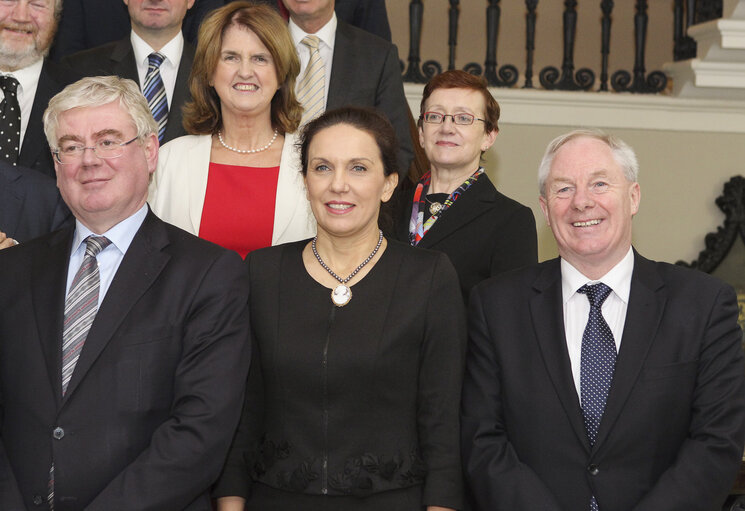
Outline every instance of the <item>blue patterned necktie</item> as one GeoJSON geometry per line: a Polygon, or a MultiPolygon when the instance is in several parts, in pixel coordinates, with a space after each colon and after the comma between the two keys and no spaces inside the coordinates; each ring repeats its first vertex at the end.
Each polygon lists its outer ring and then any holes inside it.
{"type": "Polygon", "coordinates": [[[165,56],[155,51],[148,56],[148,69],[143,88],[143,93],[148,103],[151,112],[158,126],[158,136],[159,142],[163,142],[164,135],[168,118],[168,103],[165,89],[160,72],[160,67],[165,60],[165,56]]]}
{"type": "MultiPolygon", "coordinates": [[[[586,431],[590,445],[594,445],[613,377],[616,359],[616,348],[613,335],[602,314],[601,308],[603,303],[611,292],[611,288],[601,282],[593,285],[584,285],[577,292],[587,295],[590,306],[590,311],[588,321],[582,337],[580,386],[581,390],[581,403],[586,431]]],[[[596,499],[592,495],[590,506],[590,511],[598,511],[598,505],[596,499]]]]}

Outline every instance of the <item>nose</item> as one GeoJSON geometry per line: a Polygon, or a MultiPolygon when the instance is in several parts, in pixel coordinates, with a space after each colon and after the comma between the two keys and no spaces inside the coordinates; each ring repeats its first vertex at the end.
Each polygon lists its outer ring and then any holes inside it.
{"type": "Polygon", "coordinates": [[[440,126],[441,126],[441,130],[445,131],[446,132],[450,132],[454,131],[456,125],[455,123],[452,115],[448,115],[444,116],[443,121],[440,126]]]}
{"type": "Polygon", "coordinates": [[[239,71],[241,77],[248,77],[253,75],[254,64],[249,57],[248,59],[241,59],[239,71]]]}
{"type": "Polygon", "coordinates": [[[343,167],[335,169],[332,176],[332,180],[330,188],[333,192],[339,193],[343,193],[348,191],[348,187],[347,174],[343,167]]]}
{"type": "Polygon", "coordinates": [[[26,22],[30,21],[28,0],[20,0],[14,3],[12,14],[12,20],[19,22],[26,22]]]}
{"type": "Polygon", "coordinates": [[[100,164],[101,160],[95,152],[93,147],[85,147],[81,156],[81,161],[83,165],[95,165],[100,164]]]}
{"type": "Polygon", "coordinates": [[[582,211],[588,208],[592,208],[595,204],[594,199],[591,193],[584,187],[578,185],[572,198],[572,207],[577,210],[582,211]]]}

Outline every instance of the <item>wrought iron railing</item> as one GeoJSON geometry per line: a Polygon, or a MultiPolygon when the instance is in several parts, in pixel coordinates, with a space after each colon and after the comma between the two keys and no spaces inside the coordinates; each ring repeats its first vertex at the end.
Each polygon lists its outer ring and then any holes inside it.
{"type": "MultiPolygon", "coordinates": [[[[645,64],[646,46],[649,27],[648,0],[635,0],[633,25],[634,29],[634,65],[631,71],[620,69],[609,75],[608,63],[611,52],[611,34],[614,6],[614,0],[596,0],[599,9],[601,28],[600,55],[601,67],[597,88],[595,72],[587,67],[575,71],[574,50],[577,39],[577,31],[581,29],[577,24],[577,0],[565,0],[562,19],[563,33],[563,56],[561,66],[546,66],[538,72],[539,85],[546,90],[588,90],[608,91],[610,86],[615,92],[658,93],[664,91],[667,85],[667,76],[658,70],[647,73],[645,64]]],[[[517,66],[512,64],[499,65],[498,45],[501,16],[500,0],[487,0],[485,10],[487,44],[484,65],[474,62],[467,63],[462,69],[473,74],[483,75],[492,87],[519,87],[520,74],[517,66]]],[[[671,0],[673,11],[673,61],[695,57],[696,45],[686,34],[687,26],[722,16],[722,0],[671,0]]],[[[424,83],[444,69],[437,60],[428,60],[422,63],[420,53],[424,4],[422,0],[411,0],[409,4],[409,50],[403,78],[405,82],[424,83]]],[[[540,9],[539,0],[525,0],[525,55],[523,88],[535,88],[533,81],[536,33],[536,18],[540,9]]],[[[448,58],[447,69],[455,69],[460,9],[460,0],[449,0],[448,15],[448,58]]]]}

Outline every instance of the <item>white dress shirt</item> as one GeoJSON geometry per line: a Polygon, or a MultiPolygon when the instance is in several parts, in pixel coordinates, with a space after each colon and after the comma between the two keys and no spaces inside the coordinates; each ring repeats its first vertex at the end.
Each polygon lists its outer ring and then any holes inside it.
{"type": "MultiPolygon", "coordinates": [[[[148,207],[146,203],[134,214],[116,225],[101,235],[109,239],[112,243],[102,250],[97,257],[99,268],[100,283],[98,301],[99,308],[123,258],[133,239],[143,222],[148,212],[148,207]]],[[[69,263],[65,296],[69,293],[72,282],[82,263],[85,254],[86,246],[85,239],[89,236],[99,236],[91,231],[76,219],[76,227],[73,239],[72,251],[69,263]]]]}
{"type": "Polygon", "coordinates": [[[336,30],[337,28],[337,18],[334,12],[330,21],[326,24],[314,34],[309,34],[304,31],[290,19],[289,24],[290,33],[294,42],[301,66],[296,83],[296,89],[299,84],[306,70],[310,57],[310,49],[300,42],[308,35],[315,35],[320,39],[319,48],[319,53],[324,63],[325,75],[324,108],[327,103],[331,73],[336,30]]]}
{"type": "MultiPolygon", "coordinates": [[[[159,50],[158,52],[166,57],[160,67],[160,73],[166,92],[169,111],[171,107],[180,61],[183,52],[184,42],[183,34],[180,30],[176,36],[159,50]]],[[[156,51],[139,36],[133,30],[131,33],[131,42],[133,49],[138,73],[140,89],[143,89],[149,65],[148,56],[152,53],[156,51]]]]}
{"type": "Polygon", "coordinates": [[[614,337],[617,354],[619,351],[625,322],[634,263],[633,251],[630,247],[628,252],[622,260],[600,279],[596,280],[589,279],[562,257],[561,262],[563,308],[566,342],[574,381],[578,396],[581,396],[580,386],[582,337],[589,318],[590,304],[586,294],[577,293],[578,289],[587,284],[603,283],[613,290],[602,304],[602,314],[614,337]]]}
{"type": "MultiPolygon", "coordinates": [[[[43,58],[41,58],[33,64],[29,66],[12,72],[0,70],[0,74],[12,76],[20,83],[17,90],[17,97],[21,111],[21,126],[19,152],[24,140],[25,134],[29,121],[31,112],[43,65],[43,58]]],[[[0,102],[4,98],[4,94],[0,88],[0,102]]]]}

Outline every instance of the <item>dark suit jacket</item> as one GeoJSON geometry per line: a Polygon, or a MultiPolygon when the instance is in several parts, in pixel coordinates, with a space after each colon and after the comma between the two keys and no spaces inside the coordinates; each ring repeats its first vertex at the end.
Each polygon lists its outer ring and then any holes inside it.
{"type": "MultiPolygon", "coordinates": [[[[94,48],[127,36],[130,32],[130,22],[127,7],[122,0],[65,0],[56,38],[50,53],[50,57],[57,62],[64,57],[87,49],[94,48]]],[[[182,31],[186,40],[192,44],[196,44],[199,27],[204,16],[214,9],[223,5],[223,0],[196,0],[192,8],[187,12],[182,25],[182,31]]]]}
{"type": "Polygon", "coordinates": [[[387,117],[394,127],[400,144],[399,161],[401,179],[406,176],[413,154],[412,142],[409,130],[409,108],[404,93],[397,50],[395,46],[365,31],[338,20],[326,110],[349,105],[374,107],[387,117]]]}
{"type": "Polygon", "coordinates": [[[594,447],[589,446],[570,366],[564,332],[560,265],[557,259],[491,279],[476,287],[470,303],[469,348],[462,400],[462,447],[467,478],[481,510],[513,510],[572,511],[588,509],[592,492],[602,511],[711,511],[721,507],[741,462],[745,432],[745,377],[735,294],[732,288],[703,273],[645,259],[636,253],[625,325],[610,393],[594,447]]]}
{"type": "Polygon", "coordinates": [[[0,161],[0,231],[19,242],[24,242],[62,227],[70,218],[70,212],[62,200],[54,181],[46,176],[30,169],[22,169],[0,161]]]}
{"type": "MultiPolygon", "coordinates": [[[[133,49],[129,35],[123,39],[81,52],[63,59],[63,63],[67,65],[81,76],[115,75],[133,80],[139,85],[139,78],[133,49]]],[[[185,103],[191,100],[188,84],[188,80],[194,58],[195,47],[185,41],[179,66],[172,99],[168,106],[169,110],[168,119],[163,143],[186,134],[182,122],[182,108],[185,103]]]]}
{"type": "MultiPolygon", "coordinates": [[[[448,255],[458,274],[463,298],[467,302],[471,290],[477,283],[500,273],[537,262],[537,241],[535,221],[531,210],[497,191],[486,174],[482,174],[479,178],[434,224],[417,246],[441,251],[448,255]]],[[[409,243],[409,225],[415,188],[400,193],[395,215],[395,239],[409,243]]]]}
{"type": "Polygon", "coordinates": [[[55,178],[54,164],[49,145],[44,134],[42,118],[50,99],[59,92],[67,85],[75,81],[76,77],[74,73],[64,66],[46,59],[45,58],[30,115],[29,123],[25,133],[19,156],[18,165],[34,169],[55,178]]]}
{"type": "Polygon", "coordinates": [[[36,509],[46,499],[49,469],[54,458],[56,511],[167,510],[212,510],[206,490],[219,474],[239,416],[249,360],[249,333],[247,303],[247,280],[239,256],[170,226],[149,213],[126,253],[97,314],[64,398],[61,394],[61,349],[64,295],[73,228],[65,229],[0,252],[0,281],[5,292],[0,293],[0,510],[36,509]]]}
{"type": "Polygon", "coordinates": [[[387,14],[385,0],[336,0],[334,8],[338,18],[352,25],[360,28],[391,42],[391,32],[387,14]]]}

